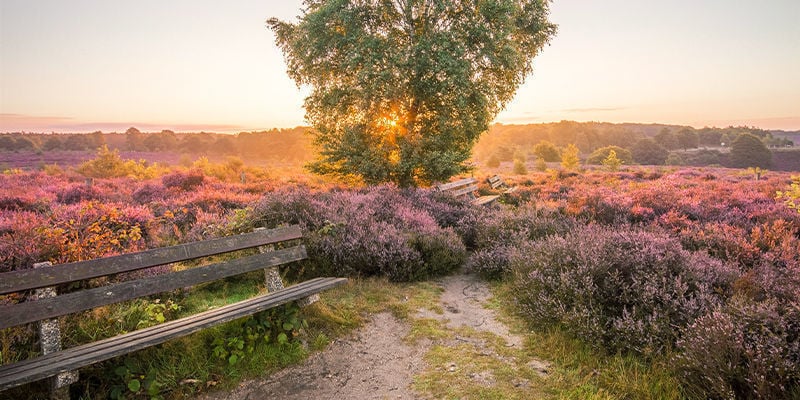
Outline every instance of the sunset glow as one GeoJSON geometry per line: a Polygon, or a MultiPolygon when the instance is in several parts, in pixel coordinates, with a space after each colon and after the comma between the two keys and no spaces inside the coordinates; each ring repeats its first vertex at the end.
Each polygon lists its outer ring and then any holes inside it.
{"type": "MultiPolygon", "coordinates": [[[[226,3],[204,0],[113,2],[94,0],[56,1],[3,0],[0,4],[0,131],[66,132],[123,131],[133,125],[144,131],[160,130],[233,132],[304,125],[303,99],[308,92],[297,88],[286,74],[286,66],[264,21],[271,16],[288,19],[300,14],[301,1],[240,1],[226,3]]],[[[633,2],[614,0],[602,2],[582,1],[555,1],[551,6],[551,20],[560,26],[556,37],[534,61],[534,72],[495,121],[505,123],[532,123],[564,120],[687,124],[695,127],[741,125],[790,130],[800,129],[800,15],[800,1],[776,0],[768,2],[716,1],[633,2]]]]}

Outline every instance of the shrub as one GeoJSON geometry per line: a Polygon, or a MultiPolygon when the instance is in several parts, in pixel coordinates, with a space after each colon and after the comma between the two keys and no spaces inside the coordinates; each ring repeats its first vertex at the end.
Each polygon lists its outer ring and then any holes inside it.
{"type": "Polygon", "coordinates": [[[533,147],[533,152],[538,158],[542,159],[547,162],[557,162],[561,161],[561,157],[558,150],[555,145],[551,142],[547,141],[541,141],[533,147]]]}
{"type": "Polygon", "coordinates": [[[164,200],[166,193],[164,186],[160,184],[148,182],[141,185],[132,193],[132,197],[134,201],[140,204],[147,204],[152,202],[156,200],[164,200]]]}
{"type": "Polygon", "coordinates": [[[577,169],[580,164],[579,153],[579,149],[575,145],[570,143],[564,150],[561,157],[561,164],[563,168],[568,170],[577,169]]]}
{"type": "Polygon", "coordinates": [[[677,343],[678,352],[674,359],[676,369],[683,383],[685,393],[691,397],[717,399],[741,398],[746,399],[768,399],[789,398],[800,394],[800,303],[791,303],[782,305],[775,302],[750,303],[743,300],[737,300],[726,306],[717,309],[701,317],[685,329],[683,336],[677,343]]]}
{"type": "Polygon", "coordinates": [[[529,203],[514,209],[497,210],[483,215],[476,223],[475,246],[476,250],[470,257],[466,265],[468,270],[477,272],[488,278],[500,278],[508,274],[511,270],[510,262],[518,247],[524,246],[527,242],[540,240],[552,235],[562,235],[572,230],[578,224],[574,219],[566,216],[553,209],[538,207],[529,203]]]}
{"type": "Polygon", "coordinates": [[[88,186],[84,184],[73,184],[63,188],[56,193],[57,201],[64,204],[75,204],[83,201],[96,200],[100,199],[100,194],[94,186],[88,186]]]}
{"type": "Polygon", "coordinates": [[[594,150],[588,157],[585,163],[592,165],[600,165],[609,155],[611,151],[615,152],[617,157],[621,160],[623,164],[628,165],[633,164],[633,159],[630,150],[617,146],[607,146],[594,150]]]}
{"type": "Polygon", "coordinates": [[[733,277],[727,274],[712,274],[708,271],[726,270],[722,263],[699,254],[691,254],[683,250],[676,240],[663,235],[621,227],[612,230],[598,226],[590,225],[563,236],[552,236],[538,243],[532,244],[511,263],[516,277],[515,288],[523,313],[534,323],[559,325],[598,348],[610,351],[629,351],[648,356],[656,354],[673,344],[678,334],[677,327],[685,327],[709,308],[719,303],[714,287],[729,287],[733,277]]]}
{"type": "Polygon", "coordinates": [[[515,160],[513,166],[513,170],[512,172],[517,175],[526,175],[528,172],[526,166],[524,162],[520,160],[515,160]]]}
{"type": "Polygon", "coordinates": [[[203,183],[205,175],[198,171],[193,171],[191,172],[175,172],[162,177],[162,184],[168,188],[177,188],[186,191],[190,191],[203,183]]]}
{"type": "Polygon", "coordinates": [[[313,275],[327,274],[357,276],[384,275],[395,281],[417,280],[451,271],[461,265],[466,257],[466,249],[455,229],[466,214],[457,203],[438,203],[433,195],[414,190],[402,190],[389,184],[360,190],[340,190],[328,192],[311,192],[306,189],[288,190],[268,194],[261,202],[236,220],[242,225],[277,226],[283,224],[300,224],[307,233],[306,241],[309,257],[304,274],[313,275]],[[452,227],[441,227],[428,208],[442,211],[440,218],[452,227]]]}

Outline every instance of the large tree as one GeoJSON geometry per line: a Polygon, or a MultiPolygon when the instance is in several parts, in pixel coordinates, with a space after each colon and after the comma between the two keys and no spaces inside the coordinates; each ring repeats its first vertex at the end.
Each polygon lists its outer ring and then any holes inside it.
{"type": "Polygon", "coordinates": [[[555,26],[547,20],[549,0],[305,0],[303,13],[295,24],[274,19],[267,21],[286,57],[289,74],[299,86],[307,85],[313,90],[305,101],[306,117],[315,129],[315,140],[321,155],[310,167],[313,172],[337,175],[358,175],[367,183],[392,182],[408,186],[444,180],[469,168],[464,162],[469,158],[473,144],[532,71],[531,61],[555,33],[555,26]]]}

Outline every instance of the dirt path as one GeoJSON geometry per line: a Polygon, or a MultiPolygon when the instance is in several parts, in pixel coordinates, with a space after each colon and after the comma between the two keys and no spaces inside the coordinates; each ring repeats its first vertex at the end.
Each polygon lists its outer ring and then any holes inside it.
{"type": "MultiPolygon", "coordinates": [[[[352,335],[334,342],[324,351],[313,355],[301,365],[285,369],[263,379],[244,382],[231,393],[211,393],[204,399],[222,399],[245,400],[272,397],[286,399],[413,399],[426,397],[412,390],[413,377],[425,369],[423,357],[430,348],[430,342],[420,341],[411,347],[403,340],[410,331],[409,325],[388,313],[381,313],[373,316],[371,321],[352,335]]],[[[467,326],[479,331],[491,332],[505,339],[508,346],[520,347],[523,339],[510,333],[507,327],[497,320],[493,311],[482,306],[492,296],[485,282],[469,275],[454,275],[437,282],[444,290],[441,297],[442,314],[427,310],[420,310],[416,318],[430,318],[444,322],[449,330],[467,326]]]]}

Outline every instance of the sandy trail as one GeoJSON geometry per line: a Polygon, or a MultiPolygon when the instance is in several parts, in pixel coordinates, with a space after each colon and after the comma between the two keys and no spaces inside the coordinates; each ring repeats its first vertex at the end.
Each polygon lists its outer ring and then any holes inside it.
{"type": "MultiPolygon", "coordinates": [[[[202,399],[254,400],[271,397],[285,399],[415,399],[425,397],[412,390],[413,377],[425,368],[423,357],[430,347],[430,342],[420,341],[411,347],[403,339],[409,334],[410,326],[387,312],[373,315],[371,321],[348,337],[337,340],[325,350],[310,357],[302,364],[287,368],[264,378],[244,382],[235,390],[225,393],[210,393],[202,399]]],[[[494,312],[484,307],[484,303],[492,297],[486,282],[470,275],[455,275],[444,278],[437,282],[444,290],[440,300],[444,312],[440,314],[427,310],[420,310],[415,318],[430,318],[442,321],[451,329],[467,326],[479,331],[491,332],[505,339],[508,346],[521,347],[522,338],[510,333],[507,327],[497,320],[494,312]]]]}

